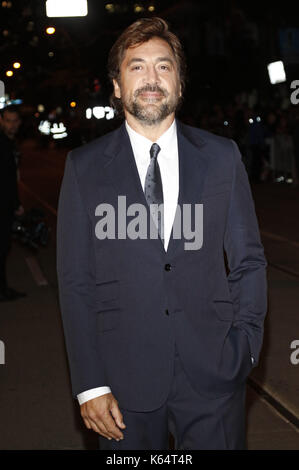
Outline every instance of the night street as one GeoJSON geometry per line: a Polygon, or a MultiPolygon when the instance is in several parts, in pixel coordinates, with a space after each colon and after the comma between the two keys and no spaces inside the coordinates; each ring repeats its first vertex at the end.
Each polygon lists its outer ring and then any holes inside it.
{"type": "MultiPolygon", "coordinates": [[[[19,450],[98,450],[114,452],[131,450],[200,451],[239,450],[242,457],[278,454],[247,451],[299,451],[299,2],[278,2],[203,0],[22,0],[0,1],[0,453],[17,455],[19,450]]],[[[132,464],[120,459],[106,464],[132,464]]]]}

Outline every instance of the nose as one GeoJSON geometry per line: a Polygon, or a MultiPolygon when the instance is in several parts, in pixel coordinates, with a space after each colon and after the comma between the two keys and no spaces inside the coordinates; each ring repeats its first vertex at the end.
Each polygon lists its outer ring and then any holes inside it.
{"type": "Polygon", "coordinates": [[[146,82],[152,85],[154,84],[158,84],[160,82],[159,75],[154,65],[149,65],[147,68],[146,74],[145,78],[146,82]]]}

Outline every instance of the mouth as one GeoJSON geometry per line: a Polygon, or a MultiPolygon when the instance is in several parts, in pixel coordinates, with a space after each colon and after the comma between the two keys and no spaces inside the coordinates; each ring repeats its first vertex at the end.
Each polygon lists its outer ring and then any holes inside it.
{"type": "Polygon", "coordinates": [[[139,94],[140,99],[144,101],[150,102],[154,102],[159,101],[163,98],[163,94],[159,92],[143,92],[139,94]]]}
{"type": "Polygon", "coordinates": [[[163,96],[163,93],[159,91],[141,91],[143,92],[139,93],[139,96],[147,98],[159,98],[163,96]]]}
{"type": "Polygon", "coordinates": [[[162,96],[162,93],[160,92],[145,91],[140,93],[142,94],[140,95],[153,96],[162,96]]]}

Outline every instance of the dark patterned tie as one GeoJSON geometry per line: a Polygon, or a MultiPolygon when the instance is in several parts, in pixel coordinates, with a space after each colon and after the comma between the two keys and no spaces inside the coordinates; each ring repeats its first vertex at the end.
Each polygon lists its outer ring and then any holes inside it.
{"type": "MultiPolygon", "coordinates": [[[[150,154],[151,160],[147,172],[145,180],[145,190],[144,188],[145,195],[148,205],[153,204],[163,204],[163,192],[161,175],[159,165],[157,159],[158,154],[161,149],[157,143],[153,143],[150,149],[150,154]]],[[[153,210],[153,207],[151,213],[158,231],[160,237],[163,241],[164,235],[164,231],[163,216],[161,216],[162,211],[153,210]]],[[[163,206],[160,208],[163,209],[163,206]]]]}

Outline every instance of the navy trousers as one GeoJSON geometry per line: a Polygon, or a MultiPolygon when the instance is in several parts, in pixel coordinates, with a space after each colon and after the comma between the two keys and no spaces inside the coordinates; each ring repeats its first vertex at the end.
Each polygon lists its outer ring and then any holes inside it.
{"type": "Polygon", "coordinates": [[[150,412],[140,412],[130,411],[120,408],[126,428],[122,431],[125,439],[118,441],[114,439],[110,440],[99,435],[99,450],[169,450],[169,431],[174,438],[175,450],[241,450],[246,449],[245,428],[245,406],[246,388],[245,384],[232,394],[216,399],[207,399],[198,394],[192,387],[185,373],[177,349],[175,359],[174,376],[170,392],[166,401],[160,408],[150,412]]]}

